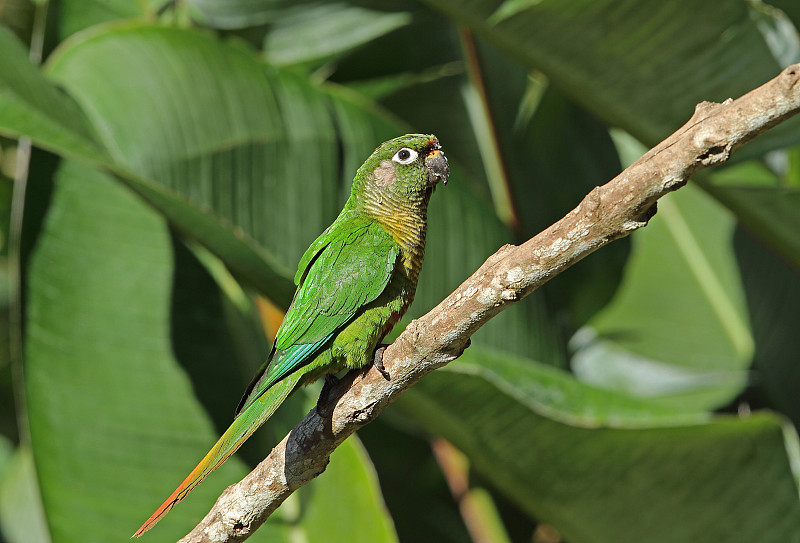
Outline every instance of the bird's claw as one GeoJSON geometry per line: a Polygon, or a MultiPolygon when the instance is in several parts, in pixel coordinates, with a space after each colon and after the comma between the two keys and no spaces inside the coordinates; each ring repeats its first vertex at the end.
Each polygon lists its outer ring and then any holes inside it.
{"type": "Polygon", "coordinates": [[[373,364],[375,368],[387,381],[391,380],[390,374],[388,372],[385,368],[382,361],[383,355],[385,351],[389,344],[380,344],[376,349],[374,355],[373,364]]]}
{"type": "Polygon", "coordinates": [[[319,416],[323,417],[322,409],[324,404],[330,399],[333,388],[339,383],[340,379],[333,374],[326,374],[324,377],[324,383],[317,401],[315,410],[319,416]]]}

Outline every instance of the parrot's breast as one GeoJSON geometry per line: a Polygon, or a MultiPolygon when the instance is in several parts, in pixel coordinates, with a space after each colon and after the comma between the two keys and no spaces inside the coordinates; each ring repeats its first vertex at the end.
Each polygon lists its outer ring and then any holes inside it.
{"type": "Polygon", "coordinates": [[[419,276],[424,256],[426,236],[426,220],[418,220],[414,217],[402,216],[387,216],[380,221],[382,225],[392,236],[395,242],[401,247],[401,258],[405,275],[415,284],[419,276]]]}

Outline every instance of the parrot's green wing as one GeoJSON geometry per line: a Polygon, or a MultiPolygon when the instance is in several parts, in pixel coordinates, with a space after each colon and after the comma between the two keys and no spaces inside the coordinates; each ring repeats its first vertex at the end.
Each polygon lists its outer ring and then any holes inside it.
{"type": "Polygon", "coordinates": [[[299,284],[295,297],[280,328],[268,362],[250,385],[237,411],[237,415],[232,424],[196,467],[134,535],[138,536],[148,530],[212,471],[234,453],[249,436],[266,421],[302,380],[303,371],[296,371],[310,363],[324,344],[356,316],[359,309],[377,298],[385,289],[393,273],[400,250],[392,238],[378,223],[350,216],[346,212],[308,248],[300,264],[296,280],[299,284]]]}
{"type": "Polygon", "coordinates": [[[301,260],[296,278],[299,284],[293,301],[278,332],[269,362],[264,366],[248,388],[236,413],[243,411],[270,387],[291,373],[310,362],[325,343],[355,317],[360,308],[376,299],[385,289],[393,273],[400,250],[398,244],[377,222],[345,217],[339,219],[311,245],[301,260]]]}

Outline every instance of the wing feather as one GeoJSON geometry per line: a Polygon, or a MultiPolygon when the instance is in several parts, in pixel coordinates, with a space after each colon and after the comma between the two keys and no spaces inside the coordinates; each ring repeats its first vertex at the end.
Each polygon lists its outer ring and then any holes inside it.
{"type": "Polygon", "coordinates": [[[400,250],[389,234],[378,224],[365,222],[355,225],[341,236],[330,240],[311,263],[277,334],[276,349],[284,350],[298,344],[314,343],[336,331],[352,318],[359,309],[379,296],[389,282],[400,250]]]}
{"type": "Polygon", "coordinates": [[[299,285],[292,303],[278,331],[271,356],[248,388],[236,412],[242,412],[274,384],[311,361],[324,344],[355,317],[360,308],[376,299],[385,289],[393,273],[399,253],[399,248],[392,238],[378,223],[361,220],[337,221],[306,250],[301,260],[296,277],[299,285]]]}

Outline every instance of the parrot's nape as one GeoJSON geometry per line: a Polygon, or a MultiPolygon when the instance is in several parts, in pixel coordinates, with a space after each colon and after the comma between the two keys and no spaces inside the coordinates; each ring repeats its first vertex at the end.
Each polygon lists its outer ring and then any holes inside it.
{"type": "Polygon", "coordinates": [[[196,467],[134,535],[138,537],[151,528],[210,473],[235,452],[254,431],[264,423],[294,390],[323,376],[348,368],[359,368],[372,363],[375,348],[398,321],[413,300],[425,250],[428,201],[438,181],[446,184],[449,174],[448,162],[434,135],[409,134],[386,142],[379,146],[359,169],[354,179],[350,196],[337,219],[314,241],[301,258],[295,278],[297,289],[293,300],[278,331],[270,355],[244,394],[231,425],[196,467]]]}

